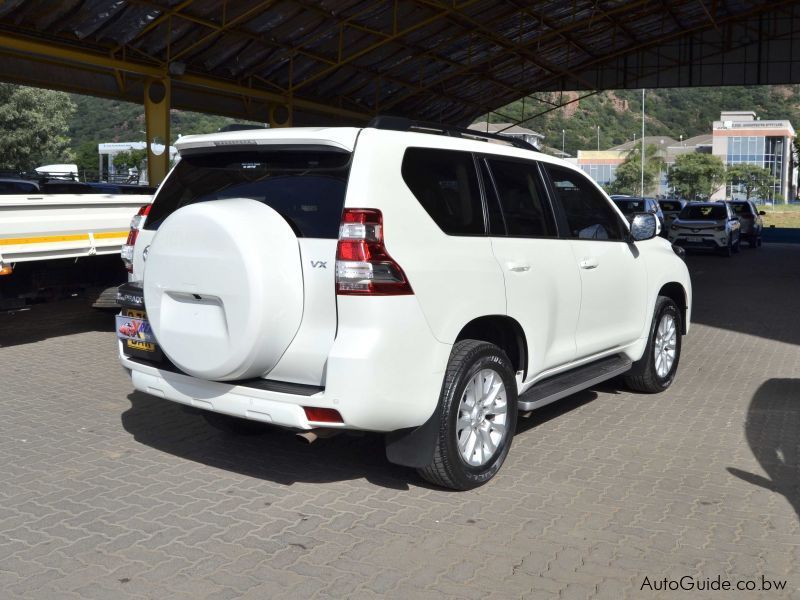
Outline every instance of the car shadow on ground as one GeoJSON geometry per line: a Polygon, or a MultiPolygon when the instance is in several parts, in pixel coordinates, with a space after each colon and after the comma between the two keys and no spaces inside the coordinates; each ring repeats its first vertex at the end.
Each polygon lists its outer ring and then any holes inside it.
{"type": "Polygon", "coordinates": [[[800,433],[800,379],[769,379],[759,387],[749,405],[745,427],[745,435],[752,452],[762,468],[767,473],[767,477],[731,467],[726,469],[733,475],[749,483],[783,495],[789,502],[800,519],[800,448],[797,443],[800,433]]]}
{"type": "Polygon", "coordinates": [[[91,307],[92,299],[84,296],[50,303],[34,304],[19,310],[0,312],[0,348],[9,347],[32,343],[48,339],[95,331],[109,333],[114,331],[114,312],[95,309],[91,307]]]}
{"type": "MultiPolygon", "coordinates": [[[[297,482],[325,483],[363,478],[375,485],[405,491],[412,485],[445,491],[421,479],[413,469],[394,465],[386,459],[383,435],[371,433],[343,433],[334,437],[319,439],[312,444],[299,440],[295,433],[278,428],[268,428],[264,434],[251,436],[234,435],[221,432],[208,425],[201,415],[178,404],[136,391],[127,396],[132,406],[121,415],[122,426],[141,444],[184,459],[247,476],[266,480],[287,486],[297,482]]],[[[614,383],[608,383],[579,393],[536,411],[529,418],[519,419],[516,435],[534,435],[532,429],[557,418],[597,398],[596,390],[613,392],[618,389],[614,383]]]]}
{"type": "Polygon", "coordinates": [[[132,405],[121,417],[123,427],[140,443],[162,452],[217,468],[289,486],[296,482],[325,483],[363,478],[376,485],[401,490],[407,490],[410,484],[425,485],[413,470],[393,465],[386,460],[383,436],[378,434],[361,434],[356,436],[344,433],[331,438],[319,439],[311,444],[300,440],[295,433],[278,428],[268,428],[262,435],[240,436],[220,432],[209,425],[201,415],[187,410],[178,404],[139,392],[133,392],[127,396],[132,405]]]}

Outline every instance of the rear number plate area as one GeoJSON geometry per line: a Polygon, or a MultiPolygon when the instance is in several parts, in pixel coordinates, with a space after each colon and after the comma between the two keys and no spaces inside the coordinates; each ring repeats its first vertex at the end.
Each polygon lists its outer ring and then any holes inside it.
{"type": "Polygon", "coordinates": [[[125,354],[147,358],[151,360],[159,360],[163,357],[157,345],[151,326],[147,320],[145,312],[131,309],[123,309],[121,314],[116,316],[116,335],[124,344],[125,354]]]}

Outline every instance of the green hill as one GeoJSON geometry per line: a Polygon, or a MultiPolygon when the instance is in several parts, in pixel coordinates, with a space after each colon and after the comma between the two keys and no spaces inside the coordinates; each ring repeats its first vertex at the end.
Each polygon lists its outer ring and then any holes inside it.
{"type": "MultiPolygon", "coordinates": [[[[565,134],[565,151],[572,155],[579,149],[594,149],[597,145],[597,125],[600,125],[600,148],[611,147],[640,136],[641,127],[641,90],[619,90],[601,92],[540,116],[533,116],[552,107],[559,97],[557,93],[540,94],[509,104],[491,115],[492,122],[526,119],[522,124],[544,134],[547,145],[560,149],[562,128],[565,134]]],[[[684,139],[711,131],[712,121],[718,118],[721,110],[753,110],[763,119],[787,119],[800,124],[800,86],[772,86],[675,89],[648,90],[646,97],[646,135],[669,135],[677,140],[682,134],[684,139]]],[[[94,169],[97,161],[96,144],[103,142],[144,140],[144,111],[142,105],[72,94],[71,98],[77,106],[70,128],[71,146],[85,168],[94,169]]],[[[172,110],[171,136],[213,132],[235,120],[229,118],[172,110]]],[[[565,92],[565,97],[577,98],[578,92],[565,92]]]]}
{"type": "MultiPolygon", "coordinates": [[[[597,149],[597,125],[600,125],[600,145],[603,150],[641,136],[641,90],[619,90],[601,92],[574,103],[539,116],[533,116],[549,109],[560,98],[558,93],[541,94],[511,103],[490,116],[492,122],[518,121],[524,119],[522,125],[544,134],[546,145],[560,149],[563,129],[565,140],[565,151],[574,156],[577,150],[597,149]]],[[[646,135],[668,135],[676,139],[711,133],[712,122],[718,119],[722,110],[754,110],[761,119],[788,119],[795,124],[800,123],[800,85],[785,86],[722,87],[718,88],[673,88],[647,91],[645,103],[646,123],[646,135]]],[[[578,92],[565,92],[565,98],[577,98],[578,92]]]]}
{"type": "MultiPolygon", "coordinates": [[[[145,124],[144,109],[142,105],[126,102],[73,94],[69,95],[77,107],[69,128],[72,148],[80,168],[90,171],[97,171],[97,144],[111,142],[145,141],[145,124]]],[[[173,109],[171,113],[171,136],[173,141],[180,135],[216,132],[222,127],[231,123],[243,121],[230,118],[173,109]]]]}

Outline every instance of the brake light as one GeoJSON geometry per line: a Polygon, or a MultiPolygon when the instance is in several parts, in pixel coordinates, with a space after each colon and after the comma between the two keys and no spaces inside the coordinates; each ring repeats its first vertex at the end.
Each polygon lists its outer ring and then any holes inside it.
{"type": "Polygon", "coordinates": [[[131,273],[133,269],[133,256],[135,243],[138,237],[138,233],[143,226],[150,211],[152,204],[148,204],[140,208],[136,215],[131,219],[130,230],[126,242],[121,249],[121,257],[126,269],[131,273]]]}
{"type": "Polygon", "coordinates": [[[338,295],[413,295],[413,291],[402,269],[389,255],[384,245],[382,215],[380,211],[375,209],[345,209],[342,218],[336,257],[336,290],[338,295]]]}

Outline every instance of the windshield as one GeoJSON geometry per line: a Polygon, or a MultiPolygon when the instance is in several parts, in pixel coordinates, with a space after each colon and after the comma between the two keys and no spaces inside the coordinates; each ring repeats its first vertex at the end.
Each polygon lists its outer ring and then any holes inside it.
{"type": "Polygon", "coordinates": [[[683,220],[724,220],[728,217],[725,208],[721,206],[705,205],[690,205],[692,204],[686,206],[678,217],[683,220]]]}
{"type": "Polygon", "coordinates": [[[645,201],[640,199],[615,199],[614,202],[624,214],[629,215],[638,212],[646,212],[645,201]]]}
{"type": "Polygon", "coordinates": [[[145,229],[157,229],[163,220],[178,209],[194,203],[235,198],[250,198],[268,205],[285,219],[299,237],[323,238],[337,239],[349,171],[351,153],[341,151],[299,148],[280,150],[218,152],[184,156],[164,183],[155,200],[145,229]]]}

